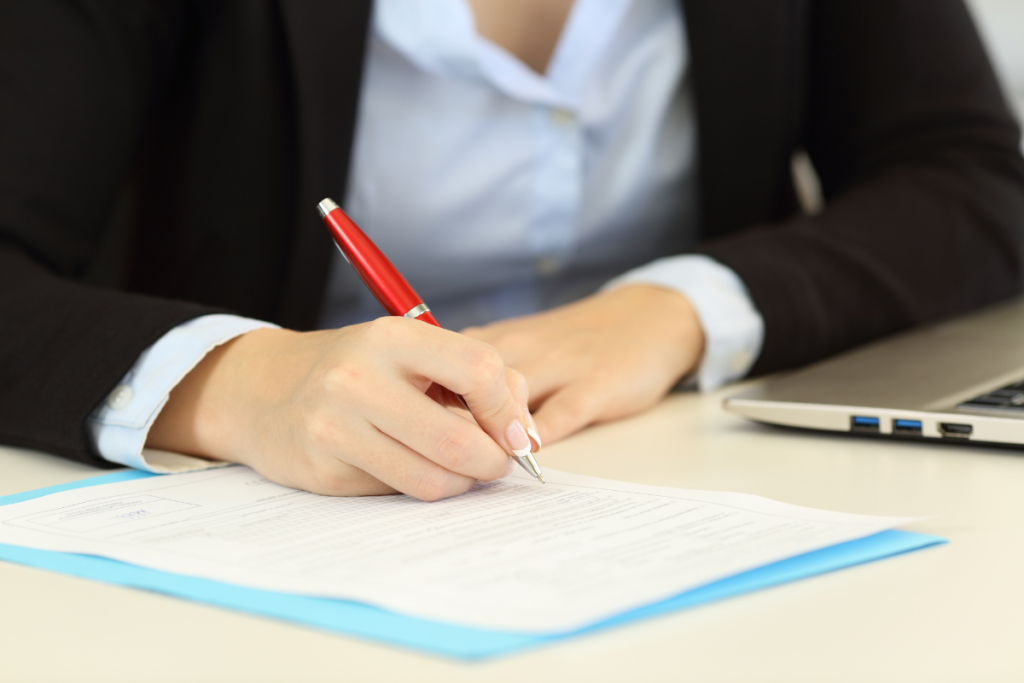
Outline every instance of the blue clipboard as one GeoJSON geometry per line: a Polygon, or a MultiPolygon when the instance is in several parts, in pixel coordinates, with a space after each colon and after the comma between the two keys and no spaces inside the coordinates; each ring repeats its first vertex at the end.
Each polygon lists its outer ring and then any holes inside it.
{"type": "MultiPolygon", "coordinates": [[[[944,538],[905,531],[889,530],[761,567],[690,590],[663,601],[632,610],[574,632],[541,636],[494,632],[409,617],[364,604],[340,600],[305,597],[252,589],[215,581],[182,576],[99,557],[46,551],[0,544],[0,560],[114,584],[148,590],[347,635],[406,647],[433,654],[468,660],[477,660],[509,653],[669,612],[946,542],[944,538]]],[[[2,506],[65,490],[160,475],[131,470],[125,470],[64,485],[0,497],[2,506]]]]}

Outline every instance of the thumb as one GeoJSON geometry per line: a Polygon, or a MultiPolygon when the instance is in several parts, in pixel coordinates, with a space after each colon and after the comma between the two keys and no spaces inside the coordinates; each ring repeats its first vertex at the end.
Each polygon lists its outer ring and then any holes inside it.
{"type": "Polygon", "coordinates": [[[529,431],[536,432],[526,407],[528,399],[528,386],[522,374],[505,366],[496,352],[486,354],[477,364],[477,370],[474,374],[477,380],[470,390],[462,393],[466,403],[479,426],[510,455],[522,457],[534,451],[534,445],[530,438],[529,431]]]}

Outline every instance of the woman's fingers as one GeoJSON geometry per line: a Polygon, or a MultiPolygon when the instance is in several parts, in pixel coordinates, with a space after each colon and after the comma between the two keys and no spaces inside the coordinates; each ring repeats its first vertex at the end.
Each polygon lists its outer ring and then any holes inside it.
{"type": "Polygon", "coordinates": [[[396,384],[392,391],[396,396],[391,396],[376,409],[372,409],[372,424],[383,433],[446,470],[474,479],[493,480],[502,476],[507,468],[508,456],[504,449],[476,424],[465,419],[432,401],[423,401],[423,394],[410,385],[396,384]]]}
{"type": "Polygon", "coordinates": [[[551,395],[536,412],[534,416],[540,433],[546,441],[557,441],[576,432],[593,423],[608,418],[604,413],[607,396],[600,388],[585,381],[571,383],[551,395]]]}
{"type": "MultiPolygon", "coordinates": [[[[477,478],[454,472],[432,461],[386,434],[378,432],[376,436],[365,439],[359,453],[352,456],[352,461],[369,474],[393,487],[398,491],[425,501],[436,501],[466,492],[476,483],[477,478]]],[[[508,456],[501,456],[505,466],[499,476],[507,467],[508,456]]],[[[455,415],[451,418],[459,420],[455,415]]]]}
{"type": "Polygon", "coordinates": [[[425,329],[419,327],[423,323],[397,318],[376,320],[382,330],[378,333],[392,338],[396,350],[393,357],[398,367],[407,373],[441,385],[463,396],[479,427],[509,454],[531,448],[523,413],[524,407],[513,394],[507,382],[505,365],[497,351],[489,345],[462,335],[430,326],[425,329]]]}
{"type": "Polygon", "coordinates": [[[551,311],[465,331],[496,346],[506,363],[521,371],[529,381],[531,405],[543,439],[560,439],[592,423],[615,419],[649,408],[701,360],[705,338],[695,311],[684,295],[655,286],[630,285],[594,295],[551,311]]]}
{"type": "Polygon", "coordinates": [[[529,400],[529,387],[525,376],[519,371],[513,368],[505,367],[505,379],[506,385],[511,393],[514,400],[521,406],[525,407],[529,400]]]}
{"type": "MultiPolygon", "coordinates": [[[[327,495],[379,495],[397,491],[427,501],[433,501],[463,493],[475,484],[475,478],[450,471],[426,458],[373,426],[365,423],[359,429],[343,428],[332,422],[320,425],[312,436],[320,454],[310,472],[308,490],[327,495]],[[358,439],[359,447],[348,452],[344,462],[330,454],[343,439],[358,439]]],[[[449,414],[454,421],[460,418],[449,414]]]]}
{"type": "Polygon", "coordinates": [[[557,362],[545,357],[538,357],[525,361],[515,368],[523,376],[529,387],[528,404],[534,411],[552,395],[571,382],[575,381],[583,371],[582,353],[578,357],[557,362]]]}
{"type": "Polygon", "coordinates": [[[329,456],[318,463],[314,457],[300,469],[289,467],[287,462],[275,465],[273,461],[263,461],[256,466],[261,474],[271,480],[291,488],[296,488],[327,496],[365,496],[390,495],[400,492],[396,488],[361,469],[329,456]]]}
{"type": "Polygon", "coordinates": [[[535,421],[531,414],[529,406],[529,387],[526,377],[517,370],[506,367],[506,382],[513,396],[521,407],[523,422],[531,442],[531,450],[535,453],[541,449],[542,441],[535,421]]]}

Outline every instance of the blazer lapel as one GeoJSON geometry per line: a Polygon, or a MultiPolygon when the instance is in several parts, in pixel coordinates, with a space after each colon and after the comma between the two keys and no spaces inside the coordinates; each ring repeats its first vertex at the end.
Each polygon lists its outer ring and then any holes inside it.
{"type": "Polygon", "coordinates": [[[746,226],[786,216],[796,208],[789,167],[791,155],[799,140],[803,104],[804,36],[803,23],[808,15],[806,0],[682,0],[688,37],[697,118],[702,230],[706,238],[718,236],[746,226]]]}
{"type": "MultiPolygon", "coordinates": [[[[371,11],[371,0],[280,0],[281,14],[289,44],[296,106],[298,161],[297,214],[293,223],[295,227],[278,317],[282,324],[299,329],[308,329],[315,325],[322,304],[333,245],[319,218],[316,205],[322,198],[331,197],[341,203],[345,196],[350,154],[354,137],[365,51],[371,11]]],[[[349,273],[353,281],[350,291],[357,297],[358,285],[355,274],[349,273]]]]}

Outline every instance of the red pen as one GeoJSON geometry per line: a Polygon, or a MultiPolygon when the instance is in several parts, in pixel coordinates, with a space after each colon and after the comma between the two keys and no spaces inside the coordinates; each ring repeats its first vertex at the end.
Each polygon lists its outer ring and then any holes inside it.
{"type": "MultiPolygon", "coordinates": [[[[341,209],[332,199],[326,198],[318,204],[320,214],[341,253],[376,299],[390,315],[417,319],[441,328],[426,304],[383,253],[341,209]]],[[[528,473],[544,483],[544,477],[529,447],[513,451],[514,457],[528,473]]],[[[528,433],[539,443],[539,436],[533,428],[527,428],[528,433]]],[[[461,396],[456,395],[465,407],[469,408],[461,396]]]]}

